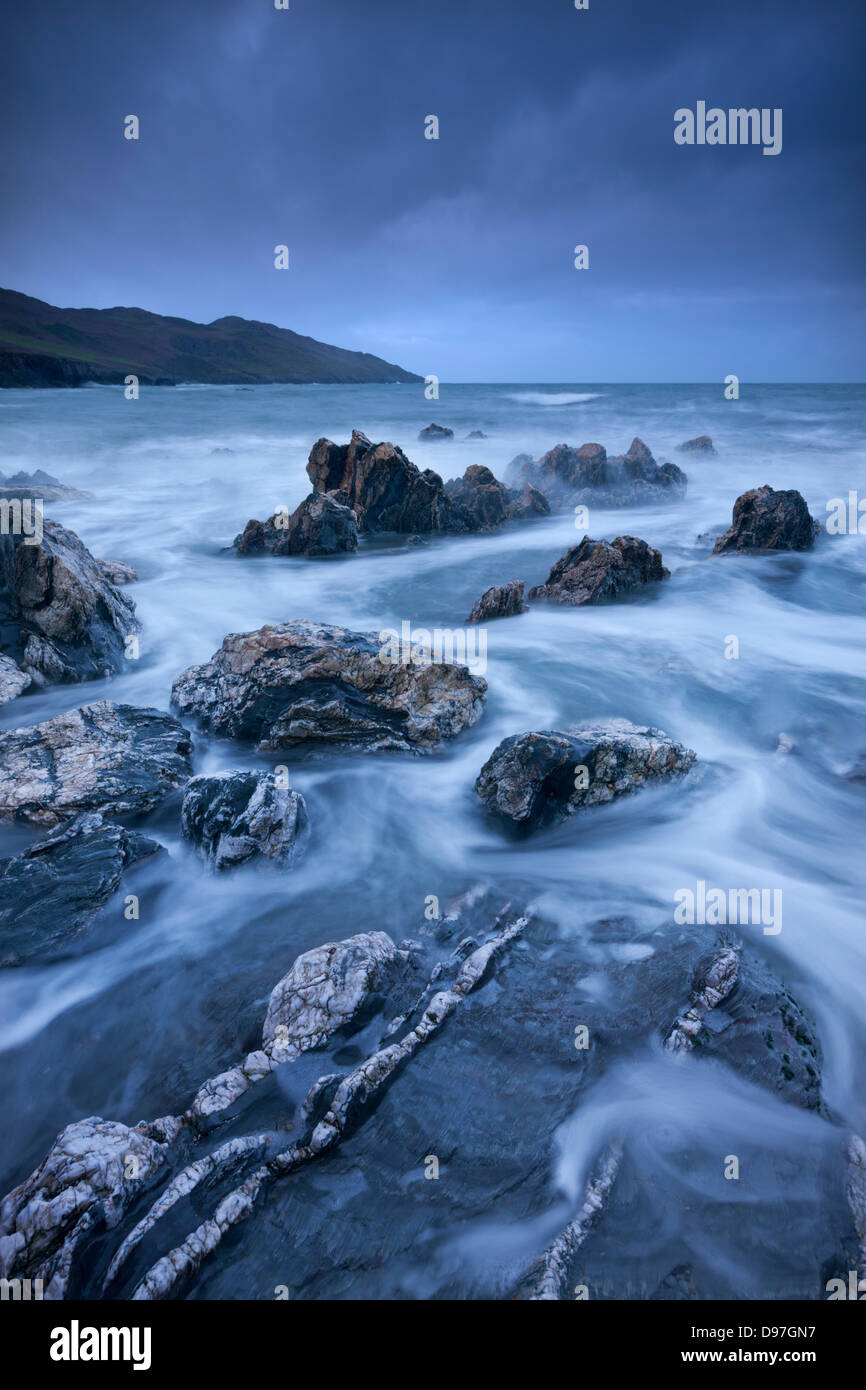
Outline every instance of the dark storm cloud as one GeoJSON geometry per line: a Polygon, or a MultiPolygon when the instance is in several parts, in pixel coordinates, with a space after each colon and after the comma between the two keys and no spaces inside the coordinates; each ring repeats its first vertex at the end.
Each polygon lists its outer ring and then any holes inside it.
{"type": "Polygon", "coordinates": [[[206,320],[231,312],[270,320],[449,379],[576,380],[716,379],[732,371],[751,379],[864,379],[862,8],[852,4],[595,0],[581,13],[567,0],[400,0],[293,0],[285,13],[268,0],[172,4],[42,4],[7,19],[0,68],[5,213],[0,231],[1,282],[60,304],[130,304],[206,320]],[[701,99],[710,105],[783,108],[783,152],[773,159],[754,147],[677,147],[672,113],[701,99]],[[123,140],[123,116],[141,117],[141,141],[123,140]],[[423,119],[430,112],[440,118],[440,141],[423,140],[423,119]],[[590,271],[572,269],[574,244],[590,246],[590,271]],[[273,247],[290,245],[291,270],[273,270],[273,247]]]}

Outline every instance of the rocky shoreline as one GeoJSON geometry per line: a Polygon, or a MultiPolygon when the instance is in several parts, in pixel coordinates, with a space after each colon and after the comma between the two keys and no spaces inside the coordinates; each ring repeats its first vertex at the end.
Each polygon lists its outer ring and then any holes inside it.
{"type": "MultiPolygon", "coordinates": [[[[47,1297],[118,1297],[144,1301],[188,1294],[229,1232],[252,1216],[275,1183],[296,1183],[351,1138],[355,1163],[368,1183],[384,1145],[411,1122],[411,1092],[431,1052],[444,1053],[449,1077],[478,1091],[463,1143],[486,1180],[463,1174],[448,1199],[465,1222],[481,1222],[497,1200],[516,1226],[537,1222],[507,1266],[501,1297],[566,1300],[592,1265],[600,1231],[613,1238],[635,1182],[628,1127],[600,1131],[592,1164],[564,1210],[551,1210],[548,1165],[533,1142],[558,1130],[628,1056],[646,1056],[648,1066],[692,1066],[711,1084],[713,1066],[725,1066],[743,1083],[838,1130],[838,1163],[820,1179],[818,1200],[828,1233],[824,1258],[834,1268],[861,1256],[866,1238],[866,1148],[837,1119],[822,1092],[822,1053],[816,1023],[768,958],[736,932],[612,918],[594,923],[591,950],[571,956],[538,905],[478,880],[457,902],[410,922],[399,944],[385,931],[359,932],[300,953],[270,993],[261,1033],[244,1057],[172,1100],[173,1112],[133,1125],[95,1115],[70,1120],[39,1165],[0,1203],[0,1277],[44,1280],[47,1297]],[[525,1097],[525,1132],[506,1141],[498,1130],[497,1093],[508,1086],[508,1053],[523,1049],[551,1059],[546,1093],[525,1097]],[[291,1122],[269,1119],[281,1102],[276,1072],[295,1067],[304,1084],[291,1122]],[[461,1058],[483,1056],[487,1073],[463,1078],[461,1058]],[[573,1043],[575,996],[590,1046],[573,1043]],[[322,1053],[311,1072],[299,1066],[306,1053],[322,1053]],[[603,990],[593,952],[607,958],[603,990]]],[[[121,561],[98,561],[74,533],[47,519],[40,539],[0,535],[0,699],[23,713],[21,725],[0,732],[0,821],[34,828],[34,843],[0,863],[0,968],[11,970],[86,949],[100,912],[133,884],[140,863],[167,851],[136,822],[159,807],[201,868],[222,882],[237,875],[293,873],[315,857],[316,822],[280,758],[435,757],[482,720],[493,685],[459,661],[389,653],[379,632],[355,632],[308,616],[227,635],[212,658],[177,673],[163,710],[95,700],[34,724],[26,723],[27,692],[117,674],[143,627],[125,587],[136,575],[121,561]],[[214,739],[269,760],[268,768],[195,772],[214,739]]],[[[624,507],[683,495],[687,480],[676,464],[658,463],[639,438],[619,457],[592,443],[513,461],[505,483],[477,464],[450,481],[355,430],[345,446],[320,438],[307,463],[312,491],[294,512],[248,523],[233,545],[238,556],[320,557],[352,554],[368,538],[477,535],[584,504],[624,507]]],[[[575,836],[591,832],[600,807],[665,786],[672,797],[698,782],[699,754],[656,726],[631,723],[625,713],[605,720],[517,730],[500,741],[465,786],[480,824],[488,819],[506,843],[567,826],[575,836]]],[[[623,535],[572,546],[527,593],[528,600],[574,608],[627,602],[648,591],[661,604],[672,577],[660,552],[638,537],[623,535]]],[[[711,575],[721,555],[811,549],[818,530],[800,493],[763,486],[734,500],[731,528],[705,549],[711,575]]],[[[317,1228],[292,1270],[297,1287],[341,1290],[341,1267],[326,1257],[327,1237],[317,1228]]],[[[511,579],[484,591],[466,621],[472,626],[525,613],[525,581],[511,579]]],[[[394,1188],[405,1240],[419,1239],[429,1216],[424,1200],[394,1188]]],[[[646,1297],[711,1297],[678,1265],[646,1297]]],[[[343,1236],[342,1268],[370,1259],[361,1225],[343,1236]]],[[[715,455],[712,441],[704,435],[681,446],[689,454],[715,455]]],[[[424,435],[446,449],[450,431],[432,425],[424,435]]]]}

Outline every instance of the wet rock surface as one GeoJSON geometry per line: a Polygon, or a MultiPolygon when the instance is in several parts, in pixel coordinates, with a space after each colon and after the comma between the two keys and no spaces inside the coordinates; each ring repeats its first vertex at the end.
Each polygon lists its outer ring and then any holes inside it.
{"type": "Polygon", "coordinates": [[[647,782],[683,777],[693,765],[696,755],[657,729],[633,725],[627,720],[611,720],[595,725],[586,725],[569,732],[549,731],[519,734],[503,740],[488,759],[475,782],[475,791],[488,812],[516,831],[528,832],[567,817],[580,808],[604,804],[620,796],[632,793],[647,782]]]}
{"type": "Polygon", "coordinates": [[[225,871],[261,858],[287,868],[292,865],[309,822],[304,798],[285,784],[280,773],[239,772],[199,777],[189,782],[184,791],[181,820],[184,836],[193,842],[214,870],[225,871]]]}
{"type": "Polygon", "coordinates": [[[524,601],[524,581],[513,580],[502,586],[494,586],[488,589],[474,605],[468,619],[468,623],[477,623],[517,615],[528,610],[528,606],[524,601]]]}
{"type": "Polygon", "coordinates": [[[734,504],[732,526],[714,542],[713,554],[722,554],[734,551],[791,550],[800,551],[810,549],[820,526],[812,519],[803,496],[795,489],[775,491],[768,484],[740,495],[734,504]]]}
{"type": "Polygon", "coordinates": [[[381,658],[385,646],[379,634],[355,634],[339,627],[299,620],[265,627],[250,633],[228,635],[210,662],[184,671],[173,683],[172,702],[182,713],[197,717],[205,727],[225,736],[255,741],[261,751],[317,744],[348,746],[364,751],[397,750],[428,751],[475,722],[482,712],[487,683],[462,666],[443,663],[422,665],[381,658]]]}
{"type": "Polygon", "coordinates": [[[442,441],[454,438],[454,431],[447,427],[442,427],[432,422],[431,424],[419,432],[418,440],[423,442],[436,441],[442,441]]]}
{"type": "Polygon", "coordinates": [[[639,438],[635,438],[626,454],[609,457],[605,447],[596,443],[587,443],[577,448],[562,444],[556,446],[535,462],[521,454],[509,466],[507,477],[510,482],[530,483],[540,490],[552,505],[591,504],[616,507],[655,501],[672,500],[683,496],[687,485],[686,475],[673,463],[658,464],[648,448],[639,438]]]}
{"type": "Polygon", "coordinates": [[[20,820],[50,826],[85,811],[115,816],[151,810],[191,777],[192,737],[179,721],[165,712],[100,700],[31,726],[0,732],[0,820],[20,820]]]}
{"type": "Polygon", "coordinates": [[[132,601],[107,580],[98,562],[75,534],[54,522],[45,519],[41,542],[32,545],[24,535],[0,534],[0,638],[4,654],[15,661],[37,684],[71,683],[117,674],[123,668],[126,637],[141,631],[132,601]]]}
{"type": "Polygon", "coordinates": [[[670,571],[663,565],[661,553],[639,538],[621,535],[610,542],[593,540],[587,536],[554,565],[546,582],[529,590],[529,597],[574,606],[597,603],[617,598],[621,594],[636,590],[645,584],[670,578],[670,571]]]}
{"type": "MultiPolygon", "coordinates": [[[[736,1249],[743,1208],[733,1197],[721,1202],[709,1177],[719,1167],[713,1135],[702,1148],[702,1127],[674,1166],[646,1144],[657,1128],[665,1144],[664,1067],[692,1068],[696,1094],[712,1094],[722,1072],[797,1110],[818,1113],[822,1059],[814,1023],[772,964],[731,932],[665,924],[643,929],[628,919],[598,920],[576,937],[486,891],[475,891],[420,932],[429,970],[383,933],[367,933],[306,952],[271,993],[259,1051],[202,1085],[185,1113],[129,1127],[94,1117],[66,1127],[43,1162],[0,1206],[0,1262],[5,1277],[45,1277],[54,1296],[177,1297],[222,1298],[241,1276],[260,1298],[285,1285],[293,1298],[322,1300],[355,1297],[570,1297],[577,1281],[597,1297],[719,1297],[727,1290],[719,1250],[736,1249]],[[638,1267],[617,1257],[628,1245],[638,1193],[677,1181],[685,1161],[692,1195],[677,1223],[658,1229],[638,1267]],[[563,1129],[585,1113],[601,1152],[573,1215],[553,1180],[563,1129]],[[276,1067],[293,1066],[312,1049],[323,1050],[318,1075],[287,1133],[266,1080],[276,1067]],[[456,1224],[483,1237],[493,1202],[504,1242],[463,1244],[456,1260],[450,1242],[456,1224]],[[595,1097],[600,1082],[624,1129],[616,1142],[606,1144],[595,1097]],[[366,1028],[360,1061],[336,1063],[334,1049],[359,1024],[366,1028]],[[222,1261],[215,1257],[229,1230],[251,1222],[250,1237],[222,1261]],[[658,1088],[652,1125],[643,1114],[642,1067],[658,1088]],[[145,1185],[154,1187],[150,1208],[132,1224],[130,1209],[145,1185]],[[521,1125],[502,1122],[510,1095],[521,1095],[521,1125]],[[685,1024],[689,1045],[680,1052],[665,1045],[685,1024]],[[590,1045],[576,1051],[574,1020],[586,1026],[590,1045]],[[208,1125],[220,1116],[226,1126],[213,1148],[208,1125]],[[622,1089],[623,1067],[635,1068],[635,1090],[622,1089]],[[691,1242],[690,1270],[681,1272],[683,1240],[691,1242]]],[[[786,1157],[787,1182],[810,1182],[814,1271],[778,1269],[766,1295],[815,1296],[810,1281],[852,1231],[840,1182],[804,1157],[786,1157]]],[[[773,1249],[778,1212],[752,1201],[748,1208],[756,1240],[773,1249]]],[[[759,1135],[741,1159],[756,1162],[763,1140],[759,1135]]]]}
{"type": "Polygon", "coordinates": [[[154,840],[103,820],[100,814],[88,813],[76,817],[17,856],[0,861],[0,967],[23,964],[31,960],[45,959],[77,942],[85,934],[96,915],[120,888],[126,870],[139,861],[159,853],[162,847],[154,840]]]}
{"type": "Polygon", "coordinates": [[[292,514],[277,513],[265,522],[250,520],[244,530],[235,540],[234,547],[239,555],[259,555],[267,553],[279,556],[327,556],[356,551],[358,543],[358,527],[356,514],[349,507],[342,505],[326,494],[313,491],[292,514]]]}

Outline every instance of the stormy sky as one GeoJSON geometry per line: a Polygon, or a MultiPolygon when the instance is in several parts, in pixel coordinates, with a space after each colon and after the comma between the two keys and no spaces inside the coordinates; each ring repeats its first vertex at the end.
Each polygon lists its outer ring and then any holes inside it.
{"type": "Polygon", "coordinates": [[[294,0],[281,12],[268,0],[41,1],[6,9],[0,36],[0,284],[64,306],[134,305],[205,322],[229,313],[266,320],[451,381],[715,381],[732,372],[750,381],[866,381],[863,113],[863,0],[595,0],[582,12],[569,0],[294,0]],[[711,106],[783,108],[783,150],[776,158],[752,146],[677,146],[673,112],[700,100],[711,106]],[[274,246],[289,245],[290,270],[274,270],[274,246]],[[590,269],[574,270],[573,247],[589,246],[590,269]],[[127,114],[141,118],[138,142],[122,136],[127,114]],[[424,140],[424,119],[439,116],[440,140],[424,140]]]}

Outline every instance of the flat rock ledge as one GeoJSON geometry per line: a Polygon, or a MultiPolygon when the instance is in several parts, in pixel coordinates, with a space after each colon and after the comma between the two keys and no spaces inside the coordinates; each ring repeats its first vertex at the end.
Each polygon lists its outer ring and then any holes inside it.
{"type": "Polygon", "coordinates": [[[648,583],[661,581],[670,577],[670,571],[663,565],[661,553],[639,538],[621,535],[609,543],[585,537],[578,546],[571,548],[552,568],[546,582],[529,590],[529,597],[566,605],[579,606],[612,600],[624,593],[637,590],[648,583]]]}
{"type": "Polygon", "coordinates": [[[172,702],[182,713],[196,717],[203,726],[223,736],[253,741],[261,752],[316,744],[367,750],[429,751],[476,722],[482,712],[488,684],[461,665],[435,662],[422,664],[393,657],[383,634],[355,633],[330,625],[300,619],[241,634],[229,634],[211,661],[183,671],[173,683],[172,702]]]}
{"type": "Polygon", "coordinates": [[[487,810],[510,828],[525,833],[570,816],[580,808],[604,804],[634,791],[649,782],[683,777],[694,764],[696,755],[656,728],[637,726],[622,718],[588,725],[569,731],[541,731],[514,735],[500,742],[476,779],[475,792],[487,810]]]}
{"type": "Polygon", "coordinates": [[[157,841],[105,821],[99,813],[85,813],[75,818],[13,858],[0,860],[0,967],[19,965],[34,959],[43,959],[77,942],[86,932],[97,914],[119,888],[125,871],[137,862],[162,851],[157,841]]]}
{"type": "Polygon", "coordinates": [[[150,811],[191,777],[192,738],[179,721],[166,712],[100,700],[41,723],[0,733],[0,821],[26,821],[50,827],[69,817],[85,812],[119,815],[150,811]]]}
{"type": "Polygon", "coordinates": [[[184,793],[181,816],[183,833],[199,850],[215,870],[224,871],[261,859],[286,867],[292,866],[308,821],[304,798],[284,783],[284,774],[237,771],[217,776],[200,776],[189,781],[184,793]]]}

